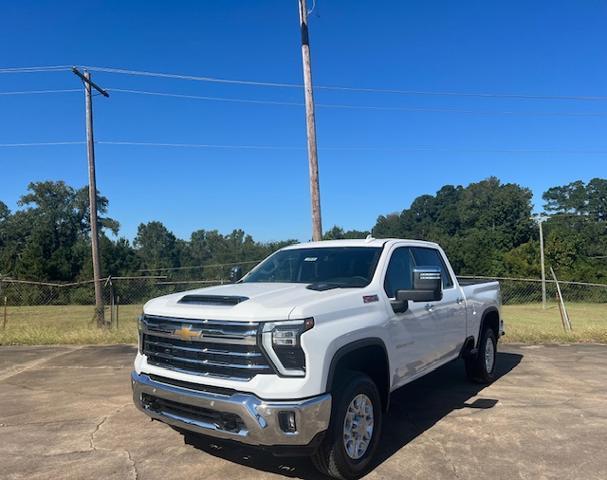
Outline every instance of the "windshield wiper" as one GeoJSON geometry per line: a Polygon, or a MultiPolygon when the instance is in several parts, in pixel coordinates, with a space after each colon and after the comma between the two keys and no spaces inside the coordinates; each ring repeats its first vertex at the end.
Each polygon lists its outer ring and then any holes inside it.
{"type": "Polygon", "coordinates": [[[361,288],[365,286],[365,285],[347,283],[343,282],[331,282],[319,281],[321,282],[316,282],[308,285],[306,288],[311,290],[320,291],[324,291],[339,288],[361,288]]]}

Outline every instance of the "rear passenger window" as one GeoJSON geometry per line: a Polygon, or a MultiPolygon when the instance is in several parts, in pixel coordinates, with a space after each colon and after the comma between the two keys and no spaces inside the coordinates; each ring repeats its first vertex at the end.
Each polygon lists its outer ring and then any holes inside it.
{"type": "Polygon", "coordinates": [[[411,248],[416,267],[438,267],[441,271],[443,284],[443,288],[447,289],[453,287],[453,281],[443,260],[438,250],[430,248],[416,247],[411,248]]]}
{"type": "Polygon", "coordinates": [[[388,266],[384,283],[384,289],[389,298],[394,298],[396,290],[403,289],[412,289],[412,277],[413,261],[409,247],[402,247],[396,249],[392,254],[388,266]]]}

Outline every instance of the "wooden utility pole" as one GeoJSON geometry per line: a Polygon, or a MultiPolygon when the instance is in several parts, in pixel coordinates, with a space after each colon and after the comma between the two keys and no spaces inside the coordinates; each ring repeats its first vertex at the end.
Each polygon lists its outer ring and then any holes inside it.
{"type": "Polygon", "coordinates": [[[302,57],[304,81],[307,135],[307,143],[309,166],[312,224],[312,240],[317,241],[322,240],[322,228],[320,200],[318,164],[316,137],[315,119],[311,67],[309,39],[308,24],[307,20],[308,14],[306,0],[298,0],[301,32],[302,48],[302,57]]]}
{"type": "Polygon", "coordinates": [[[98,327],[105,327],[103,293],[103,289],[101,283],[101,274],[99,248],[99,242],[97,208],[97,197],[94,144],[92,98],[91,90],[94,88],[105,97],[109,97],[108,93],[92,82],[88,71],[81,73],[76,67],[72,68],[73,73],[83,80],[85,91],[86,130],[87,140],[87,151],[89,183],[89,201],[91,236],[91,242],[94,286],[95,292],[95,315],[98,327]]]}
{"type": "Polygon", "coordinates": [[[539,228],[540,252],[541,271],[542,297],[542,305],[543,309],[546,309],[546,290],[545,267],[544,251],[543,228],[542,224],[544,220],[541,216],[538,220],[539,228]]]}

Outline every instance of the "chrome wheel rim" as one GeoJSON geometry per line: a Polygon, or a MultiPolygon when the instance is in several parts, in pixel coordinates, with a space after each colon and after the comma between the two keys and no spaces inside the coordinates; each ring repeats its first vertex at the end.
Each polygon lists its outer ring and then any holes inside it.
{"type": "Polygon", "coordinates": [[[343,426],[343,439],[345,451],[350,458],[356,460],[361,458],[366,452],[370,444],[373,433],[374,423],[373,404],[368,396],[364,394],[358,394],[350,403],[347,409],[343,426]]]}
{"type": "Polygon", "coordinates": [[[495,350],[493,342],[490,337],[486,339],[485,352],[485,365],[487,373],[492,373],[494,365],[495,357],[495,350]]]}

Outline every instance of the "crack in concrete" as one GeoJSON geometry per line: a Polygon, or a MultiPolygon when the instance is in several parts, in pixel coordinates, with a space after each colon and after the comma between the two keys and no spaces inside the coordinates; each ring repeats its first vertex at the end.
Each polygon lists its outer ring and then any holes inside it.
{"type": "Polygon", "coordinates": [[[460,477],[457,471],[455,464],[448,455],[443,445],[438,441],[434,439],[431,439],[432,443],[434,443],[438,448],[438,449],[449,467],[450,467],[453,472],[453,474],[456,479],[460,479],[460,477]]]}
{"type": "MultiPolygon", "coordinates": [[[[460,478],[456,468],[455,464],[448,455],[443,445],[439,441],[435,439],[430,436],[430,442],[437,446],[437,447],[448,466],[450,467],[453,473],[454,478],[458,479],[460,478]]],[[[431,429],[427,429],[425,430],[419,426],[413,418],[409,411],[405,411],[405,416],[409,422],[414,428],[418,430],[418,434],[421,434],[431,429]]]]}
{"type": "Polygon", "coordinates": [[[124,451],[127,455],[128,459],[130,462],[133,470],[134,478],[135,480],[139,480],[139,475],[136,463],[130,452],[130,451],[125,449],[124,451]]]}
{"type": "Polygon", "coordinates": [[[97,449],[94,443],[94,438],[97,433],[103,424],[107,421],[110,416],[111,415],[107,415],[103,417],[102,417],[101,421],[96,424],[95,428],[91,434],[89,439],[90,445],[91,450],[96,451],[97,449]]]}
{"type": "MultiPolygon", "coordinates": [[[[90,442],[91,450],[98,450],[94,443],[95,436],[99,431],[104,423],[112,417],[117,414],[123,409],[131,405],[131,401],[118,407],[112,412],[102,417],[102,418],[96,425],[93,431],[90,436],[90,442]]],[[[109,449],[104,449],[107,450],[109,449]]]]}
{"type": "MultiPolygon", "coordinates": [[[[119,413],[123,409],[133,404],[130,401],[129,403],[122,405],[109,414],[104,416],[96,425],[95,428],[91,434],[89,439],[91,451],[96,451],[101,450],[113,452],[114,450],[110,448],[97,447],[95,444],[95,436],[101,429],[104,424],[111,418],[119,413]]],[[[139,480],[139,475],[136,463],[130,451],[126,449],[123,449],[131,466],[134,480],[139,480]]]]}

